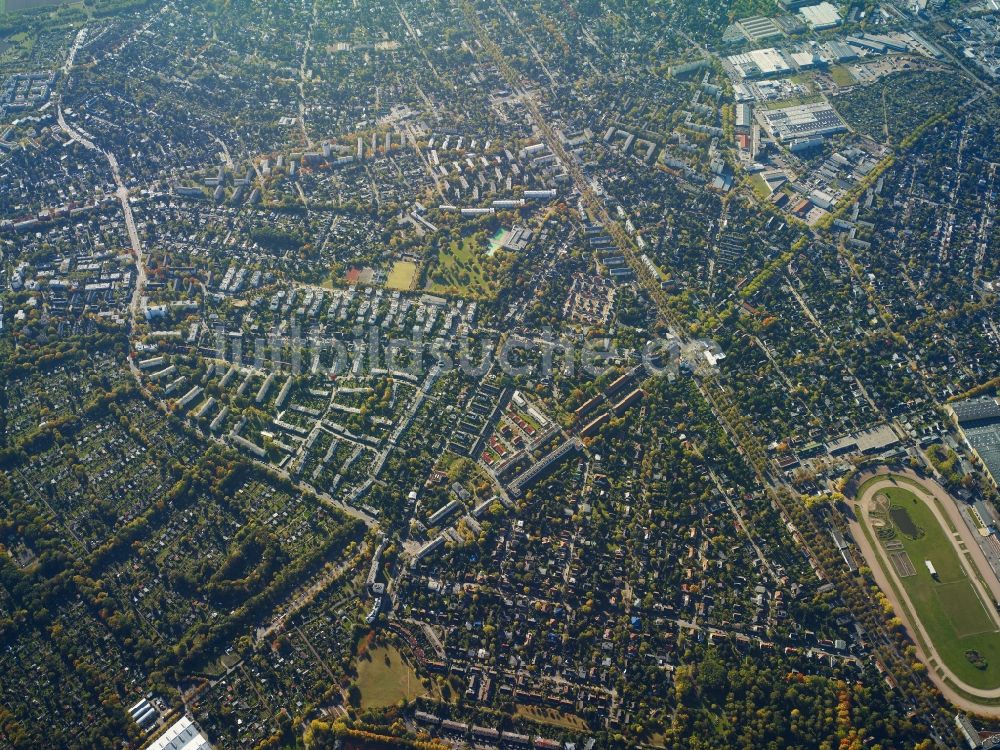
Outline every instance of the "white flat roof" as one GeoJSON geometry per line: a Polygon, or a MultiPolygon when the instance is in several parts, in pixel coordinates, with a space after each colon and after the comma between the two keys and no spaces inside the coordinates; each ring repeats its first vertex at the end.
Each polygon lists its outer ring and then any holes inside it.
{"type": "Polygon", "coordinates": [[[797,66],[801,68],[810,67],[816,65],[817,63],[815,54],[811,52],[796,52],[791,55],[792,60],[795,64],[797,66]]]}
{"type": "Polygon", "coordinates": [[[780,52],[774,48],[767,48],[765,49],[755,50],[748,53],[751,59],[764,74],[772,73],[789,69],[789,66],[780,52]]]}
{"type": "Polygon", "coordinates": [[[808,25],[813,28],[827,28],[840,24],[841,20],[840,14],[836,7],[829,2],[824,1],[818,4],[801,8],[799,12],[808,25]]]}
{"type": "Polygon", "coordinates": [[[212,746],[202,734],[192,720],[184,715],[153,742],[143,750],[213,750],[212,746]]]}

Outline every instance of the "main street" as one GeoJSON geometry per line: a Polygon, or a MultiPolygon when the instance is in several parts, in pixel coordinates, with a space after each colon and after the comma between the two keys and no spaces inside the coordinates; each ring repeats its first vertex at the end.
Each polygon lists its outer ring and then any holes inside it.
{"type": "MultiPolygon", "coordinates": [[[[61,130],[72,140],[78,143],[88,150],[99,151],[107,160],[116,189],[115,194],[121,204],[136,268],[136,280],[129,308],[129,335],[135,328],[146,283],[146,269],[144,256],[131,207],[129,191],[121,175],[121,171],[116,157],[111,151],[99,148],[90,137],[83,134],[66,122],[60,94],[57,104],[57,122],[61,130]]],[[[78,33],[74,44],[68,54],[63,67],[64,73],[68,73],[72,67],[78,50],[86,37],[86,27],[78,33]]]]}

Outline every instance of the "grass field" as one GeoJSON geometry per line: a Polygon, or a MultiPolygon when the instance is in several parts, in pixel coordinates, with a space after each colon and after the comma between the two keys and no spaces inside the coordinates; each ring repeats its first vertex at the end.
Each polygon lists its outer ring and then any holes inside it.
{"type": "Polygon", "coordinates": [[[755,174],[750,177],[750,185],[754,193],[761,199],[766,199],[770,197],[771,191],[764,179],[760,174],[755,174]]]}
{"type": "Polygon", "coordinates": [[[426,291],[478,298],[492,297],[497,291],[495,280],[491,278],[481,259],[479,251],[471,237],[464,237],[461,242],[453,241],[439,249],[428,276],[426,291]]]}
{"type": "Polygon", "coordinates": [[[387,280],[386,287],[390,289],[405,291],[412,290],[416,279],[418,269],[416,264],[410,261],[396,261],[391,270],[387,280]]]}
{"type": "Polygon", "coordinates": [[[44,7],[53,7],[72,3],[76,0],[0,0],[0,12],[8,12],[13,13],[18,11],[27,10],[44,7]]]}
{"type": "Polygon", "coordinates": [[[226,670],[230,668],[239,662],[241,658],[237,653],[227,653],[211,664],[205,670],[205,672],[215,677],[219,677],[225,674],[226,670]]]}
{"type": "Polygon", "coordinates": [[[417,697],[425,695],[426,691],[413,669],[405,660],[396,648],[388,646],[373,649],[358,660],[357,666],[358,672],[357,685],[361,694],[361,709],[389,707],[396,704],[403,699],[413,700],[417,697]]]}
{"type": "Polygon", "coordinates": [[[796,84],[803,87],[810,92],[814,90],[813,80],[811,74],[803,72],[792,76],[790,80],[796,84]]]}
{"type": "MultiPolygon", "coordinates": [[[[917,572],[902,579],[901,584],[916,609],[916,613],[942,659],[952,671],[968,684],[978,688],[1000,687],[1000,640],[994,620],[986,610],[993,603],[981,601],[977,590],[966,574],[948,530],[940,525],[927,503],[933,501],[919,496],[903,485],[878,491],[889,498],[890,514],[896,533],[893,541],[900,542],[917,572]],[[985,670],[975,667],[964,654],[969,650],[977,650],[987,663],[985,670]],[[932,577],[926,565],[927,559],[933,564],[938,578],[932,577]]],[[[868,519],[862,520],[881,557],[880,562],[892,581],[892,570],[886,550],[867,527],[868,519]]]]}
{"type": "Polygon", "coordinates": [[[994,632],[995,628],[984,609],[982,603],[973,587],[966,580],[962,580],[937,586],[932,589],[937,597],[940,605],[948,614],[957,636],[962,637],[994,632]]]}
{"type": "Polygon", "coordinates": [[[588,731],[589,727],[584,719],[574,714],[570,714],[549,708],[516,704],[515,714],[531,721],[574,731],[588,731]]]}
{"type": "MultiPolygon", "coordinates": [[[[27,32],[19,32],[0,40],[0,62],[10,62],[22,58],[30,53],[34,46],[36,39],[34,35],[27,32]]],[[[0,0],[1,6],[5,0],[0,0]]]]}
{"type": "Polygon", "coordinates": [[[856,81],[853,75],[847,67],[843,66],[834,66],[830,72],[834,83],[841,87],[853,86],[856,81]]]}

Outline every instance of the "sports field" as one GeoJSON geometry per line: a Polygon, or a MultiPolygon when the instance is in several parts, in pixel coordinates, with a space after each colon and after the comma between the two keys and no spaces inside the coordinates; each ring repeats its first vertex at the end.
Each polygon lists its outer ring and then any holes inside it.
{"type": "MultiPolygon", "coordinates": [[[[988,689],[1000,686],[1000,631],[993,602],[985,600],[969,576],[978,574],[974,566],[963,558],[966,553],[958,547],[951,529],[943,527],[929,505],[936,500],[913,491],[902,482],[895,486],[878,488],[868,513],[863,514],[864,529],[877,551],[880,565],[895,587],[902,587],[942,661],[962,680],[972,687],[988,689]],[[972,651],[978,655],[978,666],[970,657],[972,651]],[[927,561],[934,567],[935,575],[931,574],[927,561]]],[[[904,612],[908,620],[914,613],[904,612]]]]}
{"type": "Polygon", "coordinates": [[[393,266],[390,272],[386,283],[386,287],[394,290],[409,291],[413,289],[417,274],[418,269],[416,264],[410,261],[396,261],[393,266]]]}
{"type": "Polygon", "coordinates": [[[361,709],[380,708],[394,705],[404,699],[411,701],[427,692],[414,671],[395,647],[387,646],[373,649],[357,662],[358,673],[357,684],[361,694],[361,709]]]}

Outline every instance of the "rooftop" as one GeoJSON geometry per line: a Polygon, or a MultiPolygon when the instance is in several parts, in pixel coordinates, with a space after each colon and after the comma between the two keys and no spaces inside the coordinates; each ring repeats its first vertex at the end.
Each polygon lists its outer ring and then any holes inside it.
{"type": "Polygon", "coordinates": [[[836,26],[841,23],[841,17],[836,7],[829,2],[824,1],[816,5],[807,6],[800,9],[799,13],[808,25],[814,29],[824,29],[836,26]]]}
{"type": "Polygon", "coordinates": [[[213,750],[211,745],[191,719],[185,715],[172,725],[159,737],[152,743],[146,746],[145,750],[213,750]]]}
{"type": "Polygon", "coordinates": [[[964,426],[971,423],[978,423],[996,420],[1000,421],[1000,406],[996,399],[988,397],[953,403],[951,407],[959,424],[964,426]]]}

